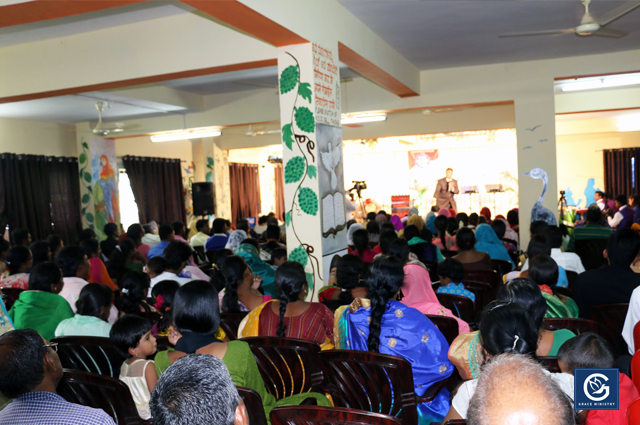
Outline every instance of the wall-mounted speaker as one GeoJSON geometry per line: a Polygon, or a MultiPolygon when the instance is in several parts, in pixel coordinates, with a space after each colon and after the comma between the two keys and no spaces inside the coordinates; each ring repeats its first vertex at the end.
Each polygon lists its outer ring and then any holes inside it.
{"type": "Polygon", "coordinates": [[[194,182],[192,185],[192,192],[193,212],[194,216],[203,216],[215,214],[215,196],[213,183],[209,182],[194,182]]]}

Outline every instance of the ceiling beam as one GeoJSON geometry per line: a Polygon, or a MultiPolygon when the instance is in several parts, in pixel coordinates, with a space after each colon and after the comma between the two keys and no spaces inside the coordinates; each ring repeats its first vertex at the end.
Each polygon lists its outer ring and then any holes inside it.
{"type": "Polygon", "coordinates": [[[309,41],[294,32],[270,19],[251,8],[236,0],[220,0],[216,1],[206,0],[180,0],[181,2],[198,10],[241,31],[253,36],[265,42],[278,47],[297,44],[307,43],[309,41]]]}
{"type": "Polygon", "coordinates": [[[149,1],[150,0],[35,0],[26,2],[8,5],[0,8],[0,28],[8,27],[68,17],[108,9],[149,1]]]}

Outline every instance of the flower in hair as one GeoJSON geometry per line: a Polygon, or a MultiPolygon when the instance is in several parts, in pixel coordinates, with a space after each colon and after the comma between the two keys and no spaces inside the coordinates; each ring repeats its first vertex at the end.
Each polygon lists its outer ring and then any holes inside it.
{"type": "Polygon", "coordinates": [[[154,305],[154,309],[155,307],[158,311],[159,310],[163,307],[164,303],[164,300],[161,294],[156,297],[156,302],[154,305]]]}

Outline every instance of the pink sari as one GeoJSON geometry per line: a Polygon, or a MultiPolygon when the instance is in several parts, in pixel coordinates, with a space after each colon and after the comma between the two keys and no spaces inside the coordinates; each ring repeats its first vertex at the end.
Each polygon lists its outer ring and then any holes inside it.
{"type": "Polygon", "coordinates": [[[425,314],[445,316],[454,318],[458,322],[460,334],[470,332],[470,327],[466,322],[452,314],[450,310],[443,307],[439,302],[432,286],[428,271],[418,265],[408,264],[404,266],[405,277],[402,291],[404,296],[401,302],[409,307],[414,308],[425,314]]]}

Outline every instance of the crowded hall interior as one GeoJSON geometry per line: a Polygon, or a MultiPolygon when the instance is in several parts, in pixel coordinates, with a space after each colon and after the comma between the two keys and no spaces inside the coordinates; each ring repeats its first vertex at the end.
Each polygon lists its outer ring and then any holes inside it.
{"type": "Polygon", "coordinates": [[[0,0],[0,425],[271,425],[368,424],[391,425],[640,425],[640,162],[640,5],[640,0],[0,0]]]}

